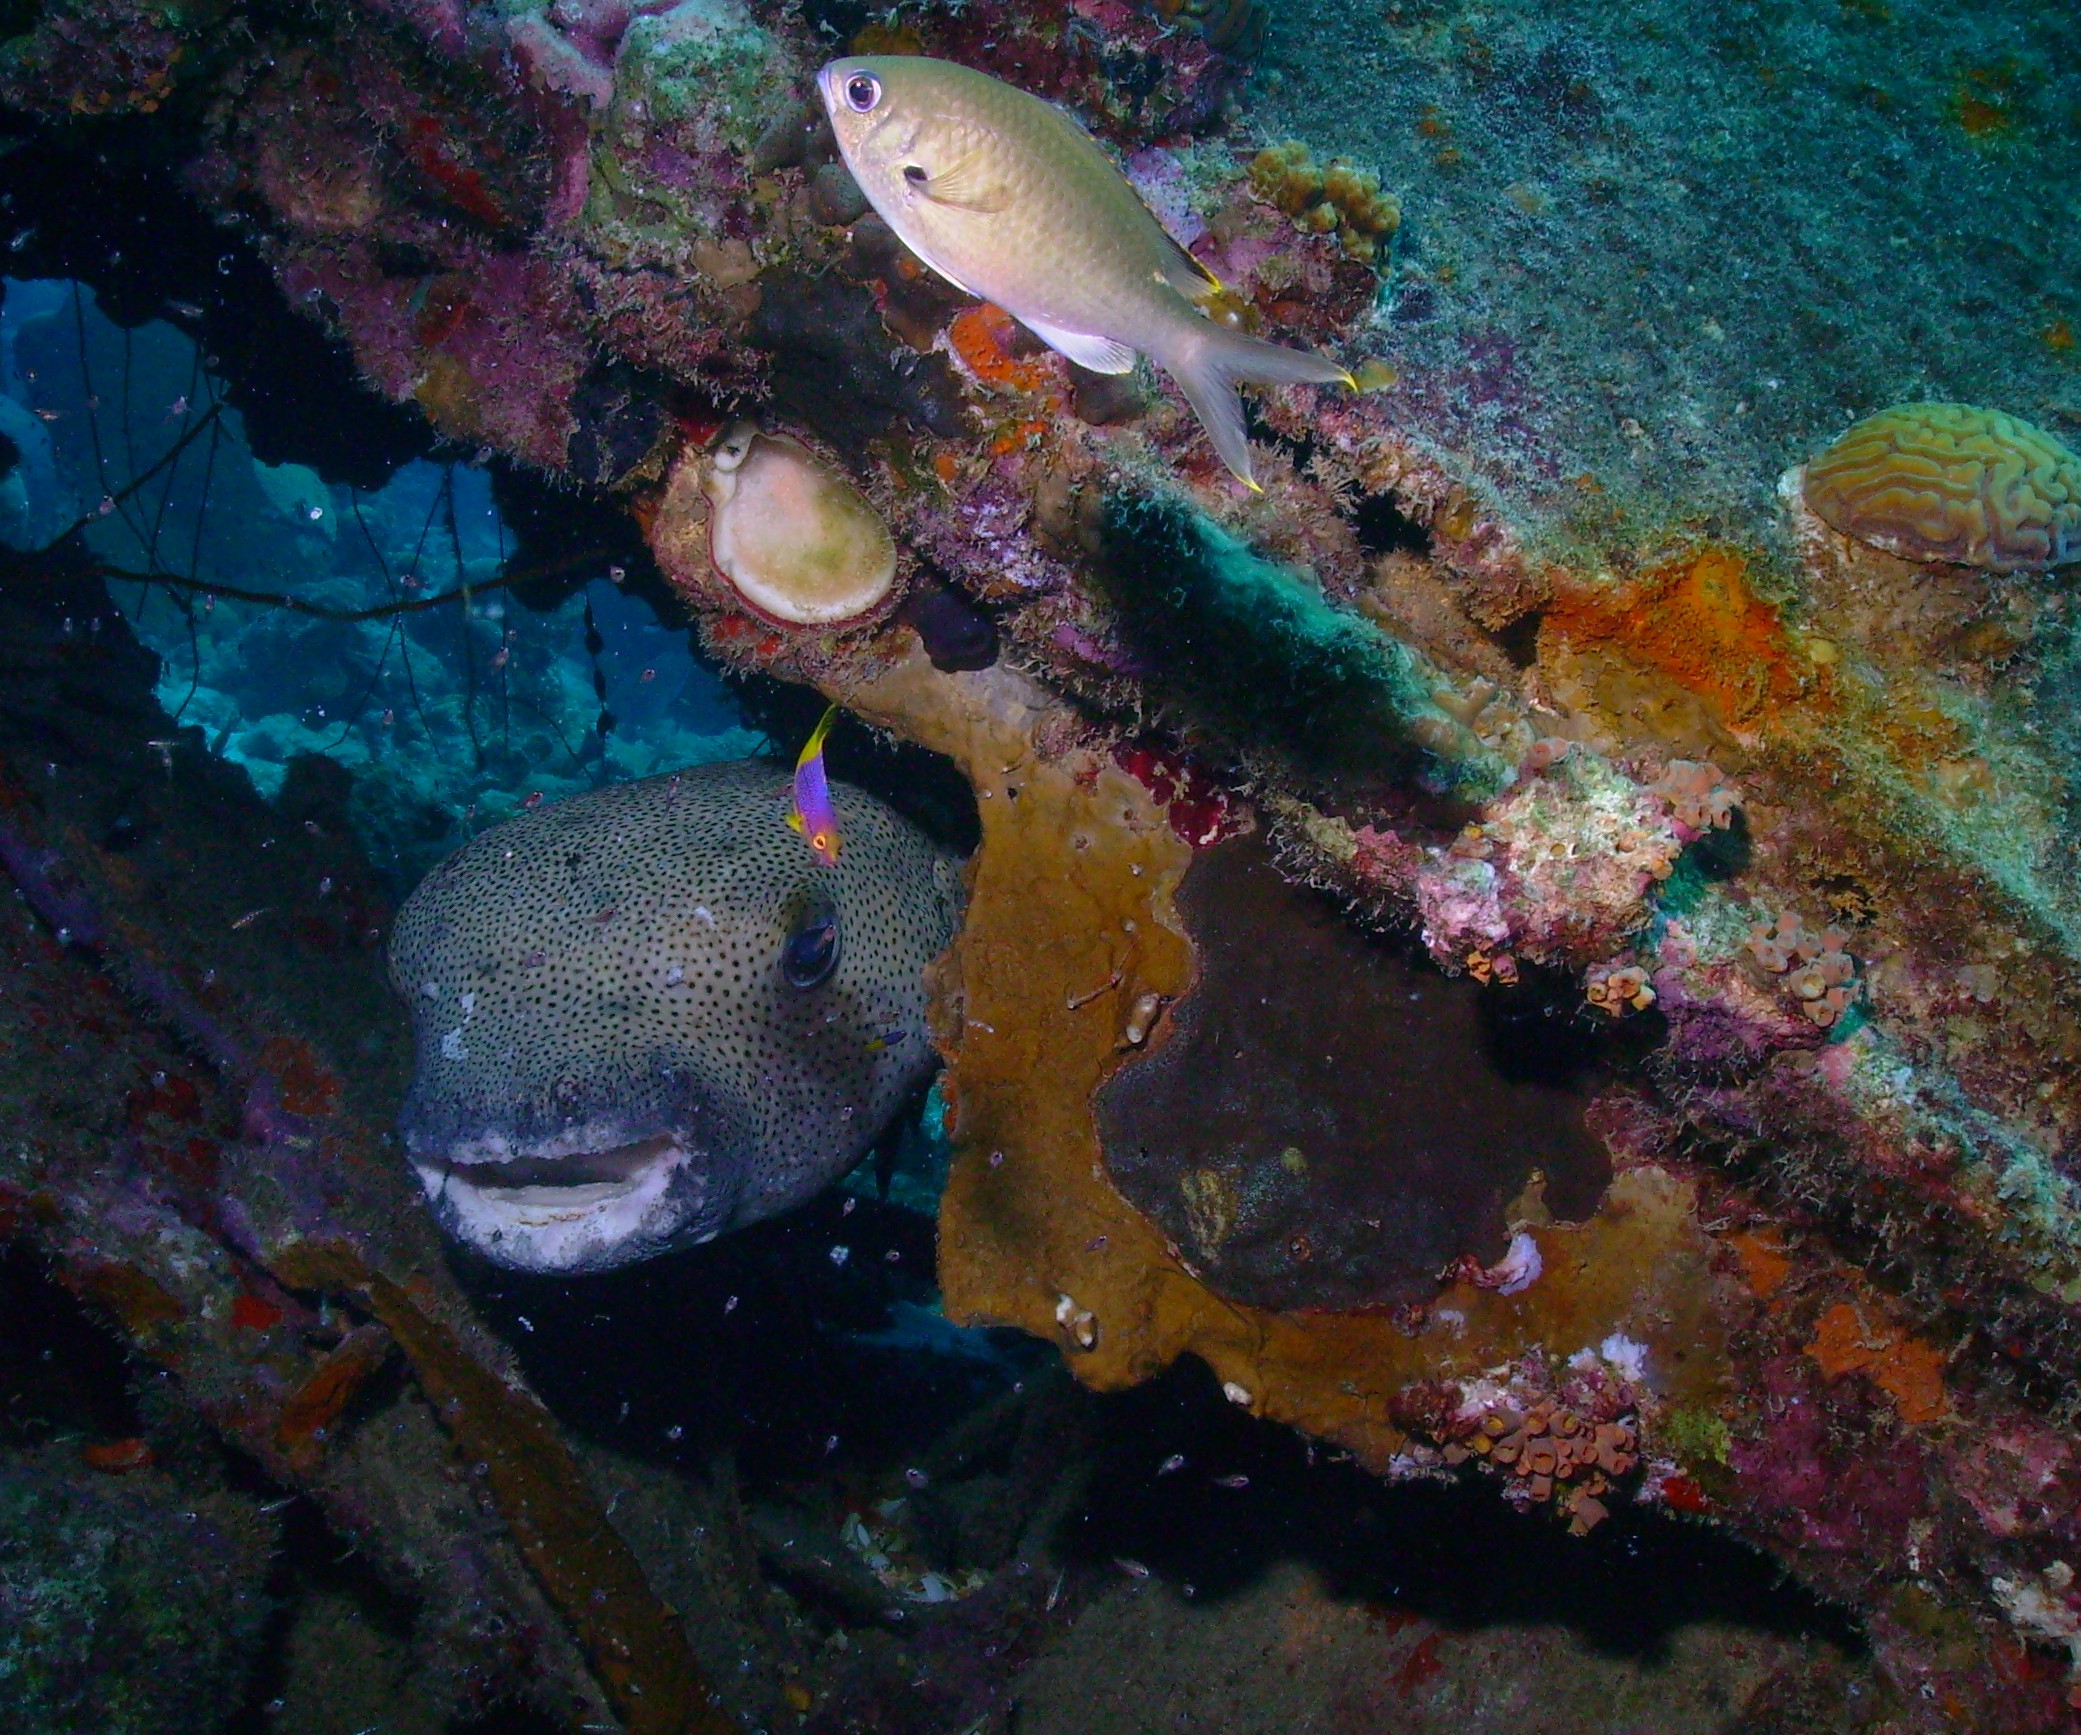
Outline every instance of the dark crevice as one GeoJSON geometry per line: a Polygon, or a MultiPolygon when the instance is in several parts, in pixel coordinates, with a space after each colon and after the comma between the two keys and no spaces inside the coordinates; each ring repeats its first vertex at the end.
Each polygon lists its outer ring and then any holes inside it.
{"type": "Polygon", "coordinates": [[[170,174],[163,124],[124,118],[64,136],[36,135],[0,160],[0,239],[7,241],[6,273],[13,278],[74,279],[93,289],[99,310],[120,327],[133,328],[154,319],[167,319],[198,341],[244,423],[246,439],[262,462],[307,464],[325,478],[367,491],[379,488],[404,462],[433,452],[436,438],[416,409],[394,405],[362,386],[349,351],[288,307],[266,263],[236,233],[211,220],[170,174]]]}
{"type": "Polygon", "coordinates": [[[1490,637],[1509,659],[1513,666],[1521,670],[1531,668],[1538,661],[1538,637],[1542,618],[1536,610],[1521,615],[1491,632],[1490,637]]]}
{"type": "Polygon", "coordinates": [[[1453,1628],[1564,1625],[1608,1655],[1656,1657],[1689,1622],[1716,1621],[1782,1635],[1804,1636],[1858,1657],[1867,1643],[1852,1614],[1787,1577],[1774,1561],[1721,1532],[1647,1509],[1624,1507],[1582,1539],[1543,1513],[1517,1514],[1499,1497],[1491,1477],[1476,1475],[1449,1486],[1386,1482],[1282,1427],[1251,1417],[1226,1400],[1206,1366],[1189,1357],[1156,1381],[1103,1402],[1104,1427],[1092,1497],[1061,1540],[1078,1557],[1097,1567],[1134,1559],[1196,1601],[1216,1601],[1240,1593],[1279,1560],[1307,1560],[1337,1598],[1405,1610],[1453,1628]]]}
{"type": "Polygon", "coordinates": [[[926,1216],[835,1190],[781,1217],[739,1229],[688,1256],[662,1259],[587,1278],[537,1277],[471,1263],[459,1270],[484,1318],[507,1339],[534,1389],[574,1433],[617,1452],[699,1474],[718,1448],[740,1456],[752,1491],[786,1487],[797,1478],[896,1476],[974,1403],[978,1388],[1008,1385],[1015,1369],[1050,1353],[1024,1339],[1010,1344],[1001,1362],[983,1334],[974,1334],[974,1355],[935,1353],[933,1343],[906,1341],[902,1320],[917,1320],[935,1296],[933,1222],[926,1216]],[[668,1322],[675,1348],[669,1358],[658,1355],[660,1322],[668,1322]]]}
{"type": "Polygon", "coordinates": [[[131,1364],[119,1342],[93,1319],[81,1302],[25,1251],[0,1245],[0,1447],[36,1446],[62,1434],[80,1434],[92,1439],[126,1438],[140,1432],[140,1414],[131,1385],[131,1364]]]}
{"type": "Polygon", "coordinates": [[[1399,553],[1427,556],[1431,553],[1431,540],[1428,528],[1404,512],[1392,494],[1365,495],[1349,517],[1361,548],[1370,558],[1399,553]]]}

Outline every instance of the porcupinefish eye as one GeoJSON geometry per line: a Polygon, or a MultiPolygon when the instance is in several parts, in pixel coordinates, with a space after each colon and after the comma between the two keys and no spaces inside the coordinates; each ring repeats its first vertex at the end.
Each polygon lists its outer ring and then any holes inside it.
{"type": "Polygon", "coordinates": [[[793,988],[805,990],[816,987],[829,978],[836,966],[840,951],[840,932],[837,909],[828,903],[817,901],[811,903],[796,920],[783,947],[780,966],[784,978],[793,988]]]}
{"type": "Polygon", "coordinates": [[[880,81],[870,74],[860,72],[854,74],[845,83],[844,94],[849,107],[859,114],[870,113],[879,102],[882,92],[880,81]]]}

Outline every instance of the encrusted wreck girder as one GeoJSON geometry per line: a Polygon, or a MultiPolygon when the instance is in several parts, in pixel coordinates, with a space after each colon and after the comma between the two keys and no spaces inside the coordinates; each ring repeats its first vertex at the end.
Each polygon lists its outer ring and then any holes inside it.
{"type": "MultiPolygon", "coordinates": [[[[1719,1518],[1861,1610],[1901,1685],[1949,1696],[1987,1727],[2040,1727],[2057,1692],[2015,1647],[2081,1656],[2081,1475],[2065,1432],[2081,1395],[2081,1219],[2075,1201],[2081,1054],[2081,882],[2073,839],[2077,666],[2071,598],[2057,577],[1911,562],[1847,538],[1805,512],[1794,475],[1775,540],[1626,517],[1569,546],[1516,517],[1468,451],[1385,395],[1294,390],[1265,405],[1261,496],[1231,488],[1172,395],[1083,376],[934,282],[862,208],[805,99],[820,43],[778,8],[396,4],[319,8],[299,29],[252,43],[116,7],[49,7],[11,50],[6,94],[31,114],[175,110],[198,123],[187,182],[263,252],[288,298],[347,344],[366,381],[444,434],[624,498],[723,658],[794,677],[963,767],[984,816],[967,923],[937,989],[957,1159],[941,1226],[948,1308],[1053,1337],[1082,1379],[1117,1387],[1194,1352],[1245,1402],[1404,1475],[1485,1459],[1513,1497],[1588,1523],[1624,1493],[1719,1518]],[[1558,1222],[1537,1194],[1494,1203],[1511,1251],[1468,1247],[1422,1299],[1375,1311],[1322,1311],[1296,1258],[1286,1306],[1246,1305],[1222,1289],[1223,1178],[1181,1174],[1177,1216],[1206,1230],[1189,1249],[1132,1206],[1110,1176],[1095,1101],[1203,978],[1174,897],[1197,848],[1256,825],[1291,879],[1333,892],[1362,928],[1413,935],[1441,969],[1611,1031],[1587,1115],[1612,1172],[1593,1210],[1558,1222]],[[725,423],[747,412],[852,478],[904,545],[909,593],[849,627],[782,628],[705,567],[701,468],[725,423]],[[995,668],[962,672],[958,624],[987,613],[1004,650],[995,668]]],[[[1393,335],[1374,318],[1380,277],[1337,232],[1305,233],[1219,125],[1239,70],[1209,36],[1098,1],[923,14],[875,42],[959,56],[1075,105],[1122,154],[1162,144],[1144,187],[1175,186],[1245,318],[1341,352],[1369,385],[1393,377],[1393,335]]]]}

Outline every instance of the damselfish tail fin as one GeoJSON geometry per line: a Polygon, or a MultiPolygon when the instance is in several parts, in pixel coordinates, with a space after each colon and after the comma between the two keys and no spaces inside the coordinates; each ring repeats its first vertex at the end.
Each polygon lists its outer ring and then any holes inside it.
{"type": "Polygon", "coordinates": [[[1249,487],[1257,488],[1251,470],[1244,412],[1235,388],[1243,382],[1271,385],[1306,383],[1341,383],[1355,389],[1354,377],[1340,364],[1322,356],[1265,342],[1209,321],[1194,319],[1164,354],[1151,349],[1151,357],[1172,376],[1192,406],[1224,464],[1249,487]]]}

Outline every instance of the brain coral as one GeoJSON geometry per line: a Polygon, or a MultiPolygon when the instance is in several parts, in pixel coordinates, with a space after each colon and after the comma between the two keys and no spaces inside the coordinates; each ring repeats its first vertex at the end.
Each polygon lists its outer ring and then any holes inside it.
{"type": "Polygon", "coordinates": [[[2000,571],[2045,569],[2081,559],[2081,459],[2045,431],[2006,413],[1963,404],[1934,402],[1894,406],[1857,423],[1809,464],[1802,484],[1806,503],[1838,531],[1910,560],[1953,562],[2000,571]]]}

